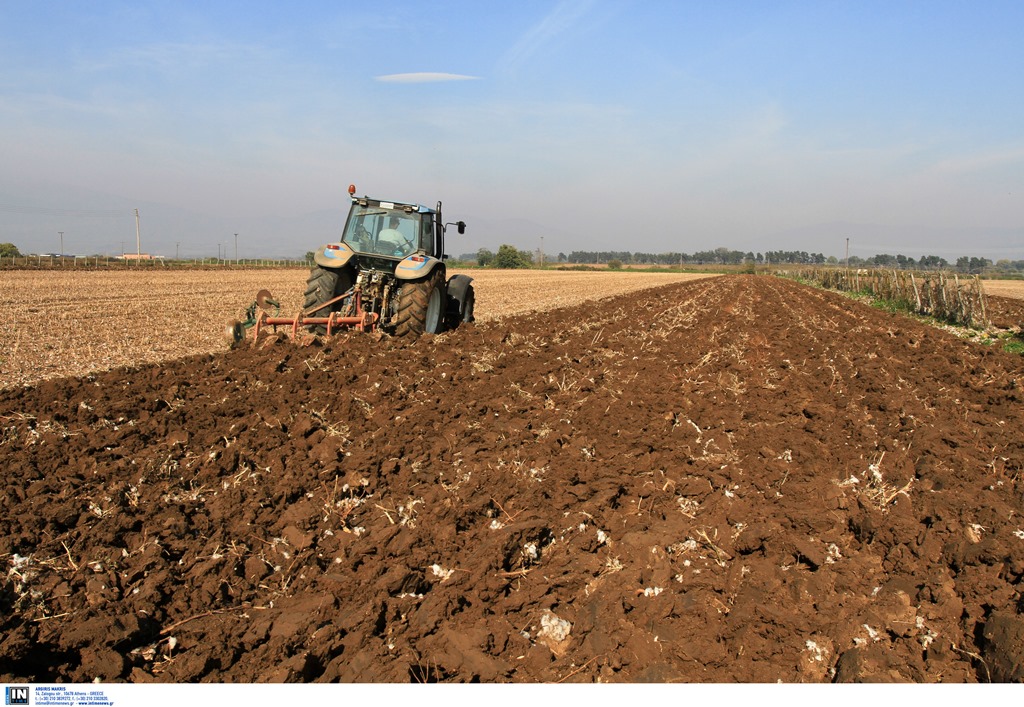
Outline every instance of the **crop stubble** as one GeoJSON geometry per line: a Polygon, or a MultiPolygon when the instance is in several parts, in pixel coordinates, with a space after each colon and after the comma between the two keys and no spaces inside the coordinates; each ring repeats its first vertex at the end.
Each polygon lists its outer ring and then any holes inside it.
{"type": "MultiPolygon", "coordinates": [[[[296,269],[266,270],[179,270],[161,272],[107,271],[9,271],[0,273],[0,310],[4,315],[0,331],[6,346],[0,356],[0,388],[30,384],[50,378],[81,375],[122,366],[159,362],[187,355],[222,351],[227,347],[223,332],[228,321],[239,319],[259,289],[268,288],[281,302],[284,315],[300,310],[307,271],[296,269]]],[[[704,275],[669,273],[520,271],[473,271],[466,273],[475,278],[477,320],[481,322],[535,310],[544,310],[668,283],[708,277],[704,275]]]]}
{"type": "Polygon", "coordinates": [[[986,294],[1022,300],[1024,300],[1024,281],[1014,280],[986,280],[982,282],[983,288],[986,294]]]}

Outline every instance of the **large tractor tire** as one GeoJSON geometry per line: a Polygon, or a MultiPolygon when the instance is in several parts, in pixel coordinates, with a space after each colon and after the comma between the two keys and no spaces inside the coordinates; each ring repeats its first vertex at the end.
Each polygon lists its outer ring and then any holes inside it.
{"type": "Polygon", "coordinates": [[[446,315],[446,325],[447,329],[452,330],[458,328],[461,324],[473,322],[475,319],[474,315],[475,295],[473,287],[470,285],[461,293],[461,300],[452,296],[449,289],[448,308],[446,315]]]}
{"type": "Polygon", "coordinates": [[[440,268],[436,268],[432,274],[421,280],[405,282],[400,288],[394,323],[394,335],[400,337],[417,337],[424,333],[436,334],[444,331],[446,304],[444,272],[440,268]]]}
{"type": "Polygon", "coordinates": [[[460,323],[470,323],[475,321],[474,309],[475,307],[475,291],[471,285],[467,290],[463,303],[460,323]]]}
{"type": "MultiPolygon", "coordinates": [[[[341,311],[344,304],[344,300],[311,312],[316,307],[348,291],[352,286],[352,279],[351,274],[344,270],[339,270],[314,266],[307,281],[303,311],[311,316],[324,317],[330,312],[341,311]]],[[[308,327],[311,332],[322,334],[326,333],[326,327],[322,325],[308,327]]]]}

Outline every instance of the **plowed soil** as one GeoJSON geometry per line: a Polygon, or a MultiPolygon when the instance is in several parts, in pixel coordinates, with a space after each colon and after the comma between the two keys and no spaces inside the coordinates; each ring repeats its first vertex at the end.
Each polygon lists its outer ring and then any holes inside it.
{"type": "Polygon", "coordinates": [[[0,392],[0,456],[2,460],[0,681],[509,681],[627,682],[1021,681],[1024,637],[1024,405],[1023,359],[832,294],[770,277],[732,276],[675,285],[572,308],[486,323],[408,343],[356,334],[304,347],[272,337],[236,350],[0,392]]]}
{"type": "Polygon", "coordinates": [[[992,325],[999,329],[1007,329],[1021,332],[1024,328],[1024,298],[987,295],[987,311],[992,325]]]}

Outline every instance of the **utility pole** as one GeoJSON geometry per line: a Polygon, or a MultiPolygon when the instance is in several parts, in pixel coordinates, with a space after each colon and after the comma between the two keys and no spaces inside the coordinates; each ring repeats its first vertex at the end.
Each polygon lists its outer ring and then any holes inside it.
{"type": "Polygon", "coordinates": [[[179,260],[179,250],[180,242],[176,242],[176,248],[175,261],[179,260]]]}
{"type": "Polygon", "coordinates": [[[234,258],[235,264],[237,267],[238,259],[238,252],[237,245],[238,233],[234,233],[234,258]]]}
{"type": "MultiPolygon", "coordinates": [[[[849,237],[847,237],[846,240],[845,264],[845,267],[847,271],[849,270],[849,237]]],[[[848,276],[848,271],[846,275],[848,276]]]]}
{"type": "Polygon", "coordinates": [[[63,231],[59,231],[60,241],[60,247],[61,265],[63,266],[64,245],[63,244],[63,231]]]}
{"type": "Polygon", "coordinates": [[[542,270],[544,266],[544,238],[542,235],[540,238],[541,243],[540,252],[540,266],[542,270]]]}
{"type": "Polygon", "coordinates": [[[140,228],[140,224],[139,211],[136,207],[135,212],[136,221],[137,239],[137,261],[141,261],[141,249],[140,228]]]}

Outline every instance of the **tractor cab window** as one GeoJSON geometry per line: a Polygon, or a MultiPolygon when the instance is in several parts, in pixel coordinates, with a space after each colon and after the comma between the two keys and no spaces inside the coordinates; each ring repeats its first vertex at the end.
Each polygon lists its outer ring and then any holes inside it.
{"type": "Polygon", "coordinates": [[[432,214],[422,214],[421,223],[421,230],[419,242],[419,248],[429,254],[434,252],[433,246],[434,230],[432,214]]]}
{"type": "Polygon", "coordinates": [[[350,214],[342,240],[357,252],[392,257],[404,257],[416,251],[419,246],[421,228],[418,214],[380,207],[355,205],[350,214]]]}

